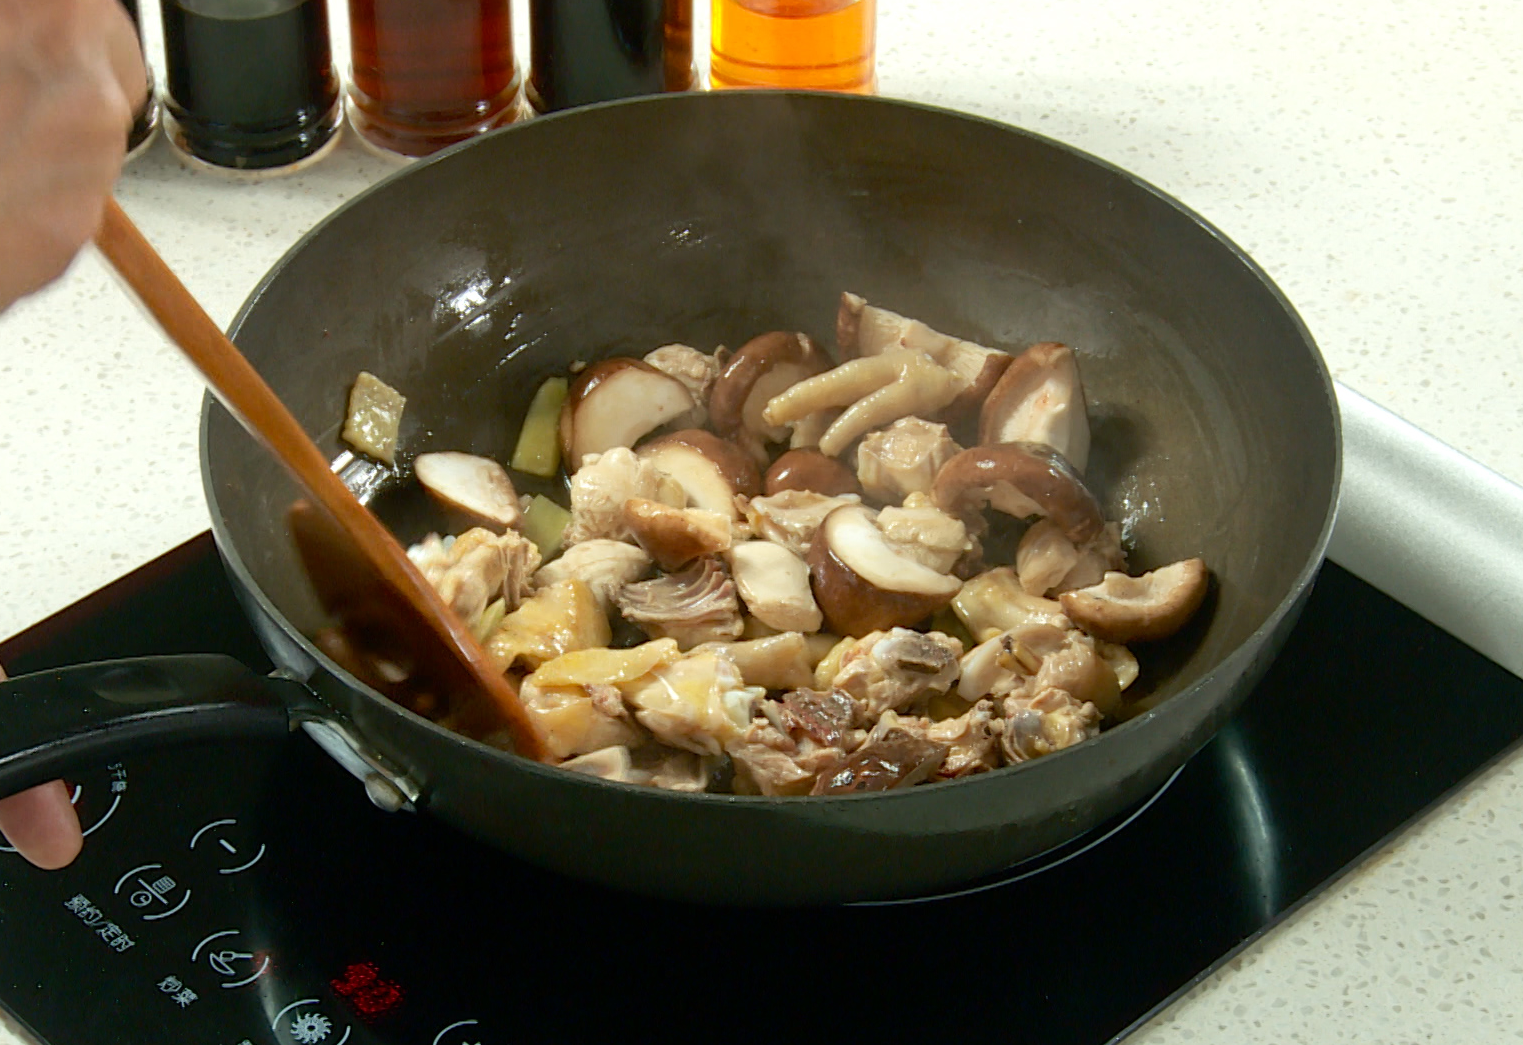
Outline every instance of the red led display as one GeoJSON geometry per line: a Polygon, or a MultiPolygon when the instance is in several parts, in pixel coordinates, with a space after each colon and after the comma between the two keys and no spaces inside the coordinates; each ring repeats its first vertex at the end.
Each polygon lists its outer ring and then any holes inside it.
{"type": "Polygon", "coordinates": [[[405,992],[397,983],[382,978],[377,967],[371,962],[359,962],[348,965],[339,976],[330,981],[330,988],[340,997],[346,999],[363,1021],[368,1022],[390,1015],[402,1005],[405,992]]]}

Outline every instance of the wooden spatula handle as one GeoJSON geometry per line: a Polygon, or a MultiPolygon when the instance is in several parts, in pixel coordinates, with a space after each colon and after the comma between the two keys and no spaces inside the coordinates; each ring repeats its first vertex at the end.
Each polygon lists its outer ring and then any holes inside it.
{"type": "Polygon", "coordinates": [[[543,748],[513,689],[484,653],[466,627],[422,577],[393,536],[351,493],[295,418],[154,249],[114,199],[107,201],[103,222],[95,238],[95,245],[181,350],[201,372],[215,395],[250,432],[272,449],[307,491],[360,546],[384,582],[422,611],[438,634],[506,711],[517,752],[529,758],[543,758],[543,748]]]}

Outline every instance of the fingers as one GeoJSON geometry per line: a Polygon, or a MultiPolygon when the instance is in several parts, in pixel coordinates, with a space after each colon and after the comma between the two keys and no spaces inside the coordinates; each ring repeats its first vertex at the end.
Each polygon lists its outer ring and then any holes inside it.
{"type": "Polygon", "coordinates": [[[134,28],[122,5],[115,0],[106,0],[106,10],[102,13],[106,24],[106,49],[109,66],[127,104],[129,130],[133,116],[146,100],[148,89],[148,74],[143,60],[141,44],[134,28]]]}
{"type": "MultiPolygon", "coordinates": [[[[54,870],[69,865],[82,850],[83,838],[78,818],[70,801],[67,789],[61,781],[54,781],[0,800],[0,832],[25,859],[44,870],[54,870]]],[[[0,681],[6,677],[0,667],[0,681]]]]}
{"type": "Polygon", "coordinates": [[[0,0],[0,112],[0,208],[0,300],[0,309],[58,277],[96,230],[105,201],[119,174],[134,113],[146,94],[147,78],[132,23],[117,0],[0,0]]]}
{"type": "Polygon", "coordinates": [[[83,839],[81,829],[66,787],[61,781],[54,781],[0,800],[0,832],[22,856],[37,867],[47,870],[55,870],[66,866],[76,858],[82,849],[83,839]]]}

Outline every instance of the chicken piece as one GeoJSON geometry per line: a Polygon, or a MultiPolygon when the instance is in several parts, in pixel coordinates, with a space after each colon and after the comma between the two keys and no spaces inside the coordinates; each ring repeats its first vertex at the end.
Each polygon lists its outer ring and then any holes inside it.
{"type": "Polygon", "coordinates": [[[570,579],[540,590],[529,597],[512,613],[506,615],[496,630],[484,643],[485,650],[499,668],[505,672],[523,664],[531,670],[568,652],[608,645],[612,637],[609,622],[589,588],[578,580],[570,579]]]}
{"type": "Polygon", "coordinates": [[[1000,748],[1007,762],[1011,764],[1027,761],[1082,742],[1099,735],[1100,711],[1092,704],[1079,701],[1062,689],[1048,688],[1037,692],[1035,696],[1015,695],[1005,697],[1000,706],[1005,728],[1000,738],[1000,748]]]}
{"type": "Polygon", "coordinates": [[[879,511],[876,522],[891,547],[896,553],[941,573],[950,573],[956,564],[975,549],[975,544],[962,521],[936,508],[925,493],[911,493],[901,507],[887,507],[879,511]]]}
{"type": "Polygon", "coordinates": [[[982,643],[1007,630],[1035,623],[1050,624],[1064,630],[1073,626],[1058,602],[1027,594],[1021,587],[1014,571],[1007,567],[999,567],[984,572],[966,582],[952,601],[953,610],[976,641],[982,643]]]}
{"type": "Polygon", "coordinates": [[[1021,586],[1030,595],[1049,596],[1099,583],[1108,570],[1126,570],[1126,557],[1120,543],[1120,525],[1108,522],[1095,538],[1076,546],[1053,520],[1044,518],[1033,524],[1022,537],[1017,550],[1016,567],[1021,586]]]}
{"type": "Polygon", "coordinates": [[[854,495],[830,496],[802,490],[788,490],[769,496],[749,499],[745,507],[745,514],[756,537],[772,541],[785,547],[800,557],[806,557],[814,536],[826,517],[837,508],[850,504],[859,504],[861,499],[854,495]]]}
{"type": "Polygon", "coordinates": [[[604,691],[614,688],[601,686],[540,686],[531,674],[520,686],[520,700],[550,754],[559,761],[612,746],[637,747],[649,738],[624,709],[618,690],[613,690],[611,702],[604,691]]]}
{"type": "Polygon", "coordinates": [[[884,430],[868,434],[858,446],[856,461],[857,477],[868,496],[889,504],[898,504],[911,493],[929,494],[940,467],[961,449],[951,437],[946,425],[929,422],[917,417],[907,417],[896,421],[884,430]]]}
{"type": "Polygon", "coordinates": [[[569,546],[597,538],[624,540],[630,536],[624,513],[625,502],[635,498],[655,501],[680,508],[685,506],[686,496],[679,485],[650,463],[639,458],[628,448],[618,447],[599,454],[588,454],[570,480],[571,522],[565,531],[564,544],[569,546]]]}
{"type": "Polygon", "coordinates": [[[534,576],[535,587],[544,588],[568,579],[578,579],[588,586],[605,613],[611,612],[616,594],[624,585],[646,578],[653,568],[651,557],[637,545],[605,538],[594,538],[571,546],[559,557],[541,567],[534,576]]]}
{"type": "MultiPolygon", "coordinates": [[[[745,732],[730,742],[726,749],[736,769],[736,792],[744,794],[779,795],[805,795],[809,793],[820,773],[837,765],[847,754],[841,747],[824,744],[807,733],[791,734],[782,730],[766,716],[757,716],[745,732]]],[[[776,702],[762,702],[765,706],[776,702]]]]}
{"type": "Polygon", "coordinates": [[[661,741],[672,746],[703,755],[720,755],[726,744],[740,736],[750,725],[757,702],[765,697],[765,689],[746,686],[738,668],[724,655],[710,651],[690,654],[620,688],[627,704],[634,709],[635,718],[661,741]]]}
{"type": "Polygon", "coordinates": [[[474,528],[447,542],[432,534],[408,550],[408,555],[445,602],[469,625],[474,627],[492,601],[501,597],[507,613],[517,609],[530,588],[530,577],[540,565],[539,551],[533,543],[513,530],[499,535],[484,528],[474,528]]]}
{"type": "Polygon", "coordinates": [[[734,583],[718,560],[705,557],[681,572],[625,585],[615,597],[615,604],[626,619],[639,626],[653,638],[672,637],[685,651],[703,642],[737,640],[745,629],[734,583]]]}
{"type": "Polygon", "coordinates": [[[939,778],[948,779],[987,771],[999,767],[999,741],[1004,731],[1004,720],[997,715],[994,703],[989,700],[980,700],[963,715],[926,725],[925,739],[948,745],[947,757],[935,774],[939,778]]]}
{"type": "Polygon", "coordinates": [[[825,745],[851,750],[860,744],[863,738],[852,728],[856,717],[855,703],[849,694],[839,690],[819,691],[802,688],[787,693],[777,704],[778,723],[792,736],[807,735],[825,745]]]}
{"type": "Polygon", "coordinates": [[[913,786],[929,778],[941,768],[949,752],[949,745],[927,739],[925,720],[903,719],[891,710],[886,711],[860,747],[834,767],[821,773],[810,792],[814,796],[880,791],[913,786]]]}
{"type": "Polygon", "coordinates": [[[721,368],[721,360],[717,354],[708,354],[686,345],[676,343],[660,347],[645,355],[644,360],[647,364],[682,383],[690,393],[696,405],[685,420],[674,424],[678,428],[702,428],[707,424],[708,412],[706,407],[712,388],[721,368]]]}
{"type": "Polygon", "coordinates": [[[1094,703],[1105,715],[1115,715],[1119,709],[1121,687],[1117,672],[1106,655],[1099,649],[1095,640],[1079,630],[1035,622],[1006,631],[979,645],[962,658],[958,692],[965,701],[1014,694],[1031,695],[1050,688],[1062,689],[1081,703],[1094,703]]]}
{"type": "Polygon", "coordinates": [[[675,749],[662,744],[649,744],[633,752],[632,763],[634,771],[641,776],[640,782],[659,789],[687,793],[706,792],[713,772],[720,760],[716,755],[701,755],[691,751],[675,749]]]}
{"type": "Polygon", "coordinates": [[[1067,634],[1063,647],[1044,656],[1041,666],[1032,683],[1034,692],[1056,689],[1066,692],[1076,701],[1094,705],[1103,716],[1114,717],[1120,709],[1120,682],[1115,671],[1096,647],[1096,640],[1075,629],[1067,634]]]}
{"type": "Polygon", "coordinates": [[[873,632],[856,641],[842,656],[831,686],[849,695],[857,705],[857,722],[864,725],[877,722],[884,712],[910,706],[949,689],[957,677],[962,645],[958,640],[939,632],[922,633],[906,628],[895,628],[889,631],[873,632]]]}
{"type": "Polygon", "coordinates": [[[737,642],[712,642],[695,647],[694,651],[711,650],[725,654],[737,665],[747,684],[771,690],[784,690],[810,685],[813,681],[813,665],[806,637],[798,632],[784,632],[737,642]]]}

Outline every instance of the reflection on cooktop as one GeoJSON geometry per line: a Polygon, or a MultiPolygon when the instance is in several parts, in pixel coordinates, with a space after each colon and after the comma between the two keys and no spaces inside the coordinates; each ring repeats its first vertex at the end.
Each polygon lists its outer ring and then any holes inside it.
{"type": "MultiPolygon", "coordinates": [[[[1116,1040],[1523,735],[1523,683],[1334,566],[1327,567],[1283,655],[1231,724],[1152,799],[1060,850],[934,900],[787,911],[703,908],[615,893],[533,869],[421,816],[379,813],[352,779],[304,739],[166,751],[122,767],[132,786],[74,868],[46,875],[0,853],[0,1001],[48,1044],[339,1045],[621,1039],[702,1027],[736,1040],[909,1040],[917,1037],[1088,1043],[1116,1040]],[[1457,689],[1438,703],[1409,681],[1442,671],[1457,689]]],[[[205,537],[72,613],[0,646],[0,659],[20,670],[139,652],[224,651],[264,664],[253,637],[242,623],[205,537]]]]}

